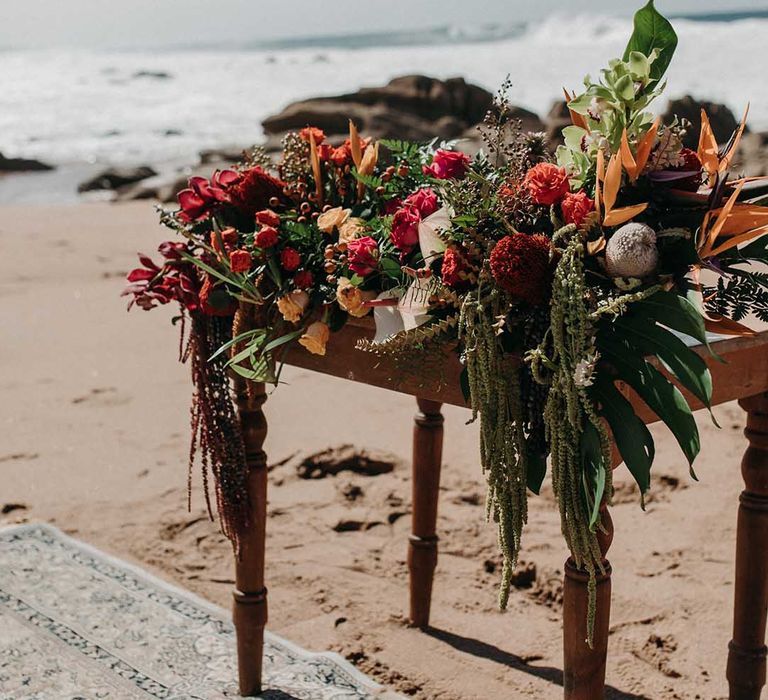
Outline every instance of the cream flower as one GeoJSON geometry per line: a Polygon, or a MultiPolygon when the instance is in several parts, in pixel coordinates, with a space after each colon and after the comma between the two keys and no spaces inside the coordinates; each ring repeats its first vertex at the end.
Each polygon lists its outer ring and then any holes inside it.
{"type": "Polygon", "coordinates": [[[301,319],[309,304],[309,296],[304,290],[295,290],[283,296],[277,300],[278,309],[286,321],[296,323],[301,319]]]}
{"type": "Polygon", "coordinates": [[[336,207],[327,210],[320,215],[317,220],[317,227],[323,232],[329,234],[333,232],[335,228],[340,228],[349,217],[351,210],[340,207],[336,207]]]}
{"type": "Polygon", "coordinates": [[[321,321],[315,321],[306,330],[304,334],[300,337],[298,342],[310,352],[319,355],[324,356],[326,351],[326,345],[330,336],[330,330],[327,324],[321,321]]]}
{"type": "Polygon", "coordinates": [[[369,307],[363,306],[364,302],[376,298],[376,292],[362,291],[351,282],[347,277],[340,277],[337,284],[336,298],[340,307],[352,316],[358,318],[365,316],[370,311],[369,307]]]}
{"type": "Polygon", "coordinates": [[[359,237],[359,234],[365,230],[365,222],[363,219],[355,217],[350,217],[339,226],[339,242],[343,242],[347,243],[359,237]]]}

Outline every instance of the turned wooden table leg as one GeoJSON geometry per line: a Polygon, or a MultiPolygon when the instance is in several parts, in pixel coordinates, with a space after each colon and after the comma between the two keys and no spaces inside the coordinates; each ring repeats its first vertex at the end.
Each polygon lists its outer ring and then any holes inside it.
{"type": "Polygon", "coordinates": [[[759,700],[766,678],[766,619],[768,608],[768,393],[741,400],[740,404],[747,412],[747,426],[745,432],[749,444],[742,461],[742,473],[746,488],[740,496],[737,530],[735,590],[733,637],[729,645],[727,672],[731,700],[759,700]]]}
{"type": "Polygon", "coordinates": [[[249,395],[245,382],[238,378],[235,383],[237,405],[243,430],[247,463],[250,469],[249,478],[249,492],[252,512],[250,526],[241,538],[241,556],[236,561],[236,587],[233,593],[234,599],[233,618],[236,629],[239,681],[241,696],[255,696],[261,693],[264,630],[267,620],[267,591],[264,581],[267,492],[267,466],[266,455],[262,448],[267,432],[267,423],[262,408],[267,396],[263,384],[253,384],[249,395]]]}
{"type": "Polygon", "coordinates": [[[412,533],[409,539],[408,564],[410,573],[410,621],[415,626],[426,627],[429,623],[432,588],[438,553],[438,538],[436,534],[436,527],[443,438],[443,417],[440,411],[442,403],[418,398],[419,411],[415,417],[412,471],[412,533]]]}
{"type": "MultiPolygon", "coordinates": [[[[598,539],[603,558],[604,574],[597,572],[596,585],[596,613],[592,649],[587,642],[587,628],[589,593],[589,574],[578,568],[570,556],[565,565],[563,604],[564,684],[564,700],[600,700],[604,695],[611,602],[611,567],[606,556],[612,542],[614,529],[608,506],[604,501],[601,507],[601,520],[606,532],[598,532],[598,539]]],[[[616,468],[622,460],[614,446],[612,468],[616,468]]]]}

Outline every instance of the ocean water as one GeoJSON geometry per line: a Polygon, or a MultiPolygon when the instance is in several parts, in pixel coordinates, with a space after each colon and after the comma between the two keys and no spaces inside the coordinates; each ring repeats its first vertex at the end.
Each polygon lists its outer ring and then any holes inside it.
{"type": "MultiPolygon", "coordinates": [[[[68,168],[88,165],[193,162],[201,149],[258,142],[262,138],[261,120],[297,99],[356,90],[363,85],[378,85],[401,74],[422,73],[443,78],[458,75],[494,91],[508,73],[514,82],[511,101],[544,115],[565,86],[577,90],[585,73],[597,74],[610,58],[620,54],[632,29],[630,19],[584,16],[552,16],[538,23],[460,29],[440,26],[430,31],[274,42],[230,47],[213,45],[148,51],[62,50],[0,51],[0,150],[4,155],[37,158],[68,168]]],[[[725,17],[680,18],[675,24],[681,42],[669,75],[668,97],[686,94],[727,103],[739,116],[747,101],[751,101],[750,127],[768,131],[768,50],[768,19],[765,12],[725,17]]]]}

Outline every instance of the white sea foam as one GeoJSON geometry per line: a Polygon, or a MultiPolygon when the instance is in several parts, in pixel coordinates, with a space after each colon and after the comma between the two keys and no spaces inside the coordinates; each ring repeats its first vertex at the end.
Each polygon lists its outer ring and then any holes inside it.
{"type": "MultiPolygon", "coordinates": [[[[347,48],[331,45],[223,50],[219,48],[143,52],[129,51],[0,51],[0,151],[9,156],[37,157],[58,164],[87,163],[152,163],[171,160],[192,161],[200,149],[257,142],[262,138],[261,120],[296,99],[356,90],[363,85],[379,85],[400,74],[421,73],[444,78],[459,75],[494,91],[509,72],[514,82],[512,102],[544,115],[565,86],[578,89],[585,73],[597,75],[608,59],[621,53],[631,28],[629,19],[553,16],[523,31],[509,31],[504,38],[480,41],[465,31],[463,40],[452,44],[448,30],[444,39],[387,47],[380,38],[369,48],[347,48]],[[168,79],[138,74],[142,72],[168,73],[168,79]]],[[[747,100],[752,101],[750,124],[753,129],[768,130],[768,92],[764,78],[768,73],[768,18],[750,18],[731,22],[676,21],[680,44],[669,75],[668,96],[684,94],[724,102],[740,115],[747,100]]]]}

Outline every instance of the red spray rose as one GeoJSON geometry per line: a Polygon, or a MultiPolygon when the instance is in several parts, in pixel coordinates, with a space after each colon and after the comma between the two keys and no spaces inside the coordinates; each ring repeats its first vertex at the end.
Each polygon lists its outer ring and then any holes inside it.
{"type": "Polygon", "coordinates": [[[543,205],[551,205],[560,201],[569,191],[569,183],[567,174],[564,168],[560,168],[551,163],[539,163],[528,171],[522,183],[535,203],[543,205]]]}
{"type": "Polygon", "coordinates": [[[205,314],[213,316],[230,316],[234,314],[238,306],[238,302],[227,294],[223,287],[219,285],[210,275],[206,275],[202,286],[200,290],[200,308],[205,314]]]}
{"type": "Polygon", "coordinates": [[[277,230],[271,226],[263,226],[256,234],[254,238],[254,243],[258,248],[265,249],[272,247],[278,242],[279,235],[277,230]]]}
{"type": "Polygon", "coordinates": [[[364,276],[369,274],[375,270],[378,264],[379,256],[379,250],[376,242],[370,235],[350,241],[348,244],[347,252],[349,268],[355,273],[364,276]]]}
{"type": "Polygon", "coordinates": [[[425,175],[430,175],[438,179],[459,179],[464,176],[470,164],[470,160],[468,156],[462,152],[456,151],[449,151],[440,149],[434,154],[431,166],[423,166],[423,171],[425,175]]]}
{"type": "Polygon", "coordinates": [[[258,165],[242,173],[242,178],[230,188],[229,193],[232,203],[239,209],[241,213],[249,217],[255,217],[255,213],[268,207],[271,199],[276,198],[282,203],[287,203],[288,199],[284,193],[285,183],[269,174],[258,165]]]}
{"type": "Polygon", "coordinates": [[[256,223],[261,226],[268,226],[276,228],[280,225],[280,216],[270,209],[266,209],[256,213],[255,216],[256,223]]]}
{"type": "Polygon", "coordinates": [[[232,271],[237,273],[249,271],[252,263],[251,254],[245,250],[239,249],[231,252],[229,258],[232,271]]]}
{"type": "Polygon", "coordinates": [[[342,168],[352,161],[351,147],[346,143],[341,146],[334,149],[330,155],[329,160],[338,167],[342,168]]]}
{"type": "Polygon", "coordinates": [[[495,245],[490,258],[490,267],[497,284],[515,299],[535,305],[545,302],[552,278],[549,258],[551,244],[548,238],[540,234],[531,235],[517,232],[504,237],[495,245]]]}
{"type": "Polygon", "coordinates": [[[467,284],[466,265],[462,255],[454,248],[447,248],[444,254],[441,270],[441,277],[443,282],[449,287],[460,289],[467,284]]]}
{"type": "Polygon", "coordinates": [[[334,148],[329,144],[322,143],[324,144],[319,145],[317,149],[320,161],[325,162],[330,160],[334,152],[334,148]]]}
{"type": "Polygon", "coordinates": [[[310,135],[314,136],[315,144],[320,145],[325,139],[325,135],[322,129],[315,127],[308,126],[302,129],[299,134],[300,138],[308,143],[310,142],[310,135]]]}
{"type": "Polygon", "coordinates": [[[404,206],[395,213],[392,223],[391,239],[396,248],[406,253],[410,252],[414,246],[418,244],[418,227],[422,217],[416,207],[404,206]]]}
{"type": "Polygon", "coordinates": [[[233,245],[237,244],[238,240],[238,234],[237,229],[230,227],[224,229],[220,232],[221,238],[225,245],[233,245]]]}
{"type": "Polygon", "coordinates": [[[595,204],[594,200],[590,199],[583,189],[575,193],[567,193],[563,198],[560,205],[564,220],[566,224],[573,224],[580,226],[589,213],[595,210],[595,204]]]}
{"type": "Polygon", "coordinates": [[[437,195],[432,188],[422,188],[411,194],[405,199],[404,204],[412,207],[419,211],[421,218],[426,218],[439,209],[439,207],[437,195]]]}
{"type": "Polygon", "coordinates": [[[306,270],[301,270],[296,273],[294,277],[294,283],[297,287],[302,289],[306,289],[311,287],[314,281],[313,275],[310,271],[306,270]]]}
{"type": "Polygon", "coordinates": [[[295,271],[301,265],[301,258],[299,253],[293,247],[285,247],[281,253],[281,257],[280,258],[283,269],[289,272],[295,271]]]}

